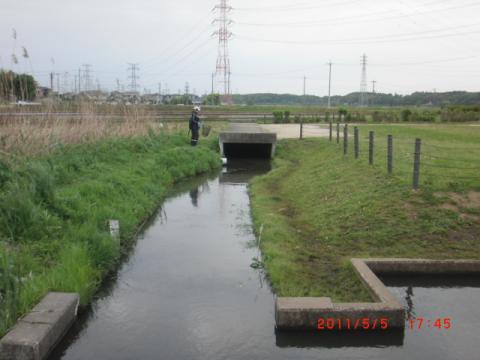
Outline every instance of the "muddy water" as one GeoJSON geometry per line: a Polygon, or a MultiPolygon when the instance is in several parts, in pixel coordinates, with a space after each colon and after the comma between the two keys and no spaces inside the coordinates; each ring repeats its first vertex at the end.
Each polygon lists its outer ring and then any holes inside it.
{"type": "Polygon", "coordinates": [[[392,288],[412,314],[429,318],[448,317],[452,318],[452,328],[447,330],[427,328],[402,332],[297,334],[276,332],[274,326],[274,300],[273,295],[261,272],[249,266],[259,256],[252,231],[246,182],[254,175],[268,171],[269,163],[239,161],[231,165],[226,171],[179,184],[164,203],[153,220],[139,237],[136,246],[115,277],[106,284],[88,311],[84,312],[50,359],[96,359],[100,360],[143,359],[405,359],[479,359],[478,348],[480,316],[480,282],[474,279],[468,282],[435,283],[428,280],[423,283],[406,283],[401,279],[390,279],[392,288]]]}

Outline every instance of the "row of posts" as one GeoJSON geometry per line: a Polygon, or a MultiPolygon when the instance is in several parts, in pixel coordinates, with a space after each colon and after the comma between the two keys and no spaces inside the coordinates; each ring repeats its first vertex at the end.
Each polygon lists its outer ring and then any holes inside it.
{"type": "MultiPolygon", "coordinates": [[[[415,142],[413,170],[413,179],[412,186],[415,190],[419,188],[420,172],[421,143],[421,139],[417,138],[415,142]]],[[[388,174],[393,174],[393,135],[387,135],[387,170],[388,174]]],[[[369,142],[368,153],[369,165],[374,165],[374,157],[375,135],[374,131],[369,131],[369,142]]],[[[354,128],[354,155],[355,159],[358,159],[360,154],[359,143],[359,130],[356,125],[354,128]]],[[[343,152],[345,156],[348,152],[348,124],[345,124],[343,130],[343,152]]],[[[340,123],[336,123],[336,143],[340,144],[340,123]]],[[[333,123],[329,122],[329,140],[333,142],[333,123]]],[[[303,124],[301,124],[300,137],[302,140],[303,136],[303,124]]]]}

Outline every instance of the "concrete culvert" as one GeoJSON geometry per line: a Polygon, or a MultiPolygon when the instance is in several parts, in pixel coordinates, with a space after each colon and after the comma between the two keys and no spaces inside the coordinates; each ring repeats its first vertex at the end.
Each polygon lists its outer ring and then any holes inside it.
{"type": "Polygon", "coordinates": [[[272,158],[275,152],[276,138],[276,134],[262,129],[258,124],[246,123],[230,123],[228,128],[220,133],[219,139],[220,147],[222,155],[228,158],[272,158]]]}

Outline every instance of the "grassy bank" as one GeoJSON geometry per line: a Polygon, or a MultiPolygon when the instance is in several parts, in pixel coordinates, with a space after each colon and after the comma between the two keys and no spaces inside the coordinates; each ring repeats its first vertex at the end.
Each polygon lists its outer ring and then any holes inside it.
{"type": "Polygon", "coordinates": [[[139,226],[155,209],[171,184],[180,179],[198,174],[219,166],[219,156],[213,149],[216,141],[203,139],[203,145],[196,148],[191,148],[186,135],[160,135],[150,131],[149,135],[145,136],[98,140],[94,142],[61,146],[44,157],[0,162],[0,337],[12,325],[18,316],[26,312],[48,291],[70,291],[80,293],[82,304],[88,303],[105,274],[115,267],[121,255],[132,241],[139,226]],[[107,229],[107,219],[119,219],[121,226],[121,234],[119,242],[112,240],[107,229]]]}
{"type": "MultiPolygon", "coordinates": [[[[280,142],[273,172],[254,180],[250,188],[255,229],[260,237],[260,244],[267,273],[276,293],[283,296],[330,296],[335,301],[367,301],[371,299],[355,275],[348,260],[353,257],[480,258],[480,177],[471,174],[463,180],[461,171],[447,168],[460,165],[447,158],[474,159],[479,153],[480,131],[469,127],[458,128],[375,126],[378,138],[392,132],[397,142],[396,173],[392,176],[387,174],[382,144],[378,143],[377,165],[369,167],[364,147],[360,159],[355,160],[350,149],[348,156],[343,156],[342,147],[325,139],[292,140],[280,142]],[[411,158],[402,153],[402,149],[412,152],[414,136],[419,136],[433,148],[447,149],[435,159],[428,159],[444,167],[431,167],[420,191],[411,191],[411,158]]],[[[369,128],[361,127],[361,131],[364,135],[369,128]]]]}

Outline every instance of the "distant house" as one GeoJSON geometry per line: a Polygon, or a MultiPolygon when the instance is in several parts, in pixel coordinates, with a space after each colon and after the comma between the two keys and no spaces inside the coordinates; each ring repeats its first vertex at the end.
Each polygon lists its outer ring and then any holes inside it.
{"type": "Polygon", "coordinates": [[[36,99],[42,99],[47,97],[50,96],[52,92],[50,88],[41,86],[37,86],[36,91],[36,99]]]}

